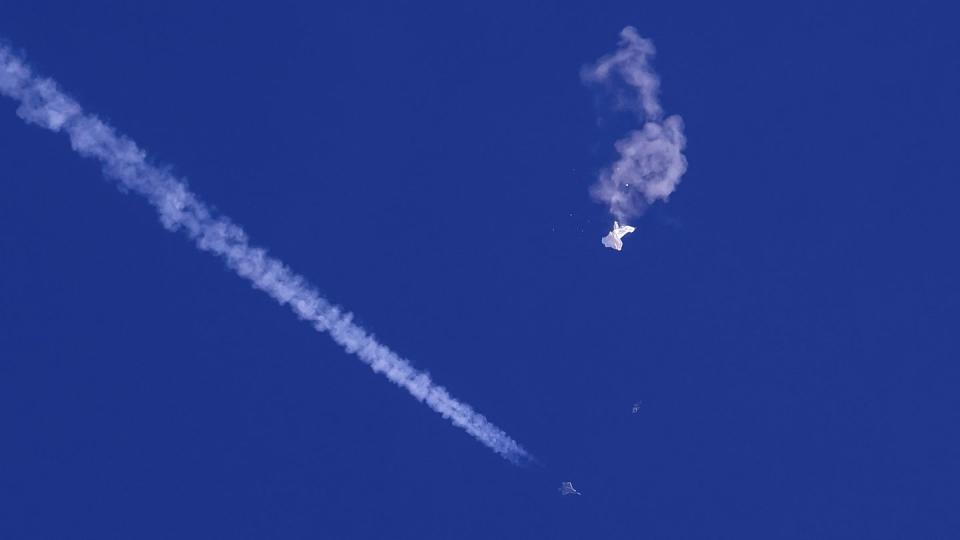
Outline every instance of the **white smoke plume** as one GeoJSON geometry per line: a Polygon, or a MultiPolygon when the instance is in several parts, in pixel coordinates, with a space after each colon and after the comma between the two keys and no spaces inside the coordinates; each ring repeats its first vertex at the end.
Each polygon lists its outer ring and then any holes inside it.
{"type": "Polygon", "coordinates": [[[25,62],[7,48],[0,46],[0,93],[19,102],[18,115],[26,121],[53,131],[64,131],[69,137],[73,149],[83,156],[95,158],[101,162],[105,176],[118,181],[122,187],[145,197],[157,209],[162,225],[172,231],[182,231],[202,250],[211,252],[223,258],[229,268],[280,303],[290,307],[298,317],[310,323],[316,330],[329,333],[335,342],[435,411],[511,462],[520,463],[532,458],[517,442],[468,405],[453,398],[448,392],[353,322],[351,314],[322,298],[311,285],[261,248],[252,246],[243,230],[226,218],[215,214],[189,190],[183,182],[166,171],[149,163],[145,153],[132,141],[81,108],[73,99],[61,92],[53,81],[35,76],[25,62]]]}
{"type": "Polygon", "coordinates": [[[641,37],[632,26],[621,30],[619,48],[613,53],[584,68],[581,73],[582,80],[589,84],[600,84],[613,93],[617,107],[633,112],[643,124],[642,129],[633,131],[615,143],[619,158],[609,167],[601,171],[597,183],[591,187],[591,193],[595,199],[608,205],[610,213],[621,223],[639,215],[656,200],[666,200],[676,188],[686,170],[687,161],[682,153],[686,142],[681,117],[674,115],[664,119],[658,96],[660,82],[650,63],[655,51],[652,42],[641,37]]]}

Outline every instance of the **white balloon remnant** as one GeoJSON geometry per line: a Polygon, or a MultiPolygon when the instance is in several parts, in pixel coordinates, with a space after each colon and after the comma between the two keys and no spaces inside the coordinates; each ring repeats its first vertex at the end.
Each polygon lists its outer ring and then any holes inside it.
{"type": "Polygon", "coordinates": [[[608,234],[602,238],[602,244],[607,247],[619,251],[622,249],[623,244],[622,239],[625,235],[635,231],[635,227],[627,225],[620,225],[618,221],[614,221],[613,229],[608,234]]]}

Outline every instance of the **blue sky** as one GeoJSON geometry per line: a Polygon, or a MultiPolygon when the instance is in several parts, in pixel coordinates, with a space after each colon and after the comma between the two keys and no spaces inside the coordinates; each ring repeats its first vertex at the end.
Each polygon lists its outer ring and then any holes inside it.
{"type": "Polygon", "coordinates": [[[12,99],[0,99],[0,144],[5,193],[0,199],[0,537],[25,538],[950,538],[956,529],[957,355],[956,138],[960,74],[954,12],[932,3],[808,3],[795,7],[702,3],[490,3],[469,7],[424,3],[235,3],[228,7],[175,1],[147,7],[118,2],[30,1],[2,7],[0,35],[91,112],[129,136],[221,212],[405,357],[535,453],[539,464],[516,468],[450,425],[179,236],[162,229],[149,205],[103,179],[98,164],[71,151],[67,138],[21,122],[12,99]],[[669,202],[652,206],[618,254],[599,245],[611,219],[586,191],[636,119],[604,109],[579,77],[581,67],[612,51],[627,24],[655,42],[663,108],[685,118],[689,169],[669,202]],[[560,498],[555,487],[570,479],[584,496],[560,498]]]}

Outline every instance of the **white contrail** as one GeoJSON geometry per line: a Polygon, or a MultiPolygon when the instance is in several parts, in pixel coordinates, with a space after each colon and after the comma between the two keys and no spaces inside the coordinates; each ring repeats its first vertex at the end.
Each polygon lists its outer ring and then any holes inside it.
{"type": "Polygon", "coordinates": [[[261,248],[251,246],[244,231],[228,219],[217,215],[187,189],[184,183],[163,169],[148,163],[145,153],[135,143],[81,108],[75,101],[60,91],[52,80],[35,76],[23,60],[7,48],[0,46],[0,93],[19,102],[18,115],[26,121],[54,131],[66,131],[74,150],[84,156],[96,158],[102,163],[105,175],[120,182],[122,187],[146,197],[157,210],[164,226],[171,231],[183,231],[200,249],[220,255],[232,270],[310,323],[319,331],[328,332],[338,344],[399,386],[503,457],[516,464],[531,458],[519,444],[468,405],[451,397],[447,391],[351,321],[352,316],[321,297],[311,285],[261,248]]]}
{"type": "Polygon", "coordinates": [[[686,169],[687,162],[682,153],[685,143],[682,119],[676,115],[663,119],[663,111],[658,99],[659,79],[649,62],[655,52],[652,42],[641,37],[633,27],[626,27],[621,33],[619,48],[612,54],[600,58],[595,64],[585,67],[580,74],[585,83],[604,85],[613,92],[617,107],[634,112],[644,124],[642,129],[633,131],[614,145],[620,156],[613,165],[601,171],[597,183],[592,186],[591,193],[597,200],[608,205],[610,213],[621,222],[642,213],[648,205],[658,200],[666,200],[675,189],[686,169]]]}

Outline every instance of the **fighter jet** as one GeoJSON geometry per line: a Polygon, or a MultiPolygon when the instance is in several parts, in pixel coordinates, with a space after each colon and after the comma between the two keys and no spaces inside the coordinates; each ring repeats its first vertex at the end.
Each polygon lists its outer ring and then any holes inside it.
{"type": "Polygon", "coordinates": [[[625,235],[635,231],[634,227],[627,225],[622,226],[615,220],[612,231],[602,238],[602,244],[607,247],[611,248],[618,251],[622,249],[623,244],[621,239],[625,235]]]}
{"type": "Polygon", "coordinates": [[[567,481],[563,482],[558,490],[563,496],[570,495],[582,495],[573,487],[571,482],[567,481]]]}

